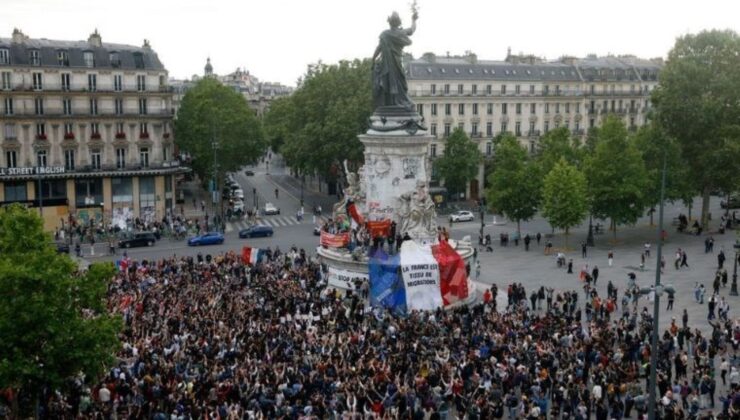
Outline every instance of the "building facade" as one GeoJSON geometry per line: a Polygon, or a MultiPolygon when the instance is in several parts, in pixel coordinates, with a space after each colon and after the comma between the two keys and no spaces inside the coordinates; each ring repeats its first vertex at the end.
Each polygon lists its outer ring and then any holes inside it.
{"type": "MultiPolygon", "coordinates": [[[[202,77],[209,77],[217,79],[223,84],[233,89],[237,92],[243,95],[251,109],[253,109],[260,119],[267,111],[271,102],[278,98],[290,95],[293,91],[292,87],[287,86],[272,82],[260,82],[258,78],[245,69],[237,68],[234,72],[221,76],[214,73],[210,58],[208,58],[204,69],[204,73],[202,77]]],[[[175,114],[179,107],[182,99],[189,89],[193,87],[202,76],[195,75],[189,80],[182,80],[172,79],[170,82],[174,89],[174,98],[173,102],[175,114]]]]}
{"type": "Polygon", "coordinates": [[[146,220],[160,219],[174,209],[176,196],[176,177],[186,171],[177,161],[172,128],[172,91],[167,82],[167,71],[146,40],[142,47],[104,43],[96,30],[86,41],[60,41],[29,38],[16,28],[11,38],[0,38],[0,149],[0,205],[16,202],[42,208],[45,229],[54,229],[70,216],[83,221],[102,218],[123,227],[137,217],[146,220]]]}
{"type": "MultiPolygon", "coordinates": [[[[566,127],[576,136],[583,137],[591,127],[599,127],[607,115],[618,115],[632,131],[645,123],[650,106],[649,96],[658,83],[658,75],[662,62],[658,59],[649,60],[628,56],[597,57],[592,55],[585,58],[564,57],[556,61],[546,61],[533,56],[513,55],[509,53],[504,61],[480,61],[473,53],[462,56],[440,57],[430,54],[407,62],[409,92],[435,141],[430,145],[429,156],[432,160],[443,153],[445,138],[456,128],[462,128],[477,145],[485,157],[490,159],[494,152],[493,138],[503,132],[513,133],[533,154],[537,149],[539,138],[553,128],[566,127]]],[[[470,182],[468,198],[476,199],[482,196],[484,181],[484,167],[482,163],[477,178],[470,182]]]]}

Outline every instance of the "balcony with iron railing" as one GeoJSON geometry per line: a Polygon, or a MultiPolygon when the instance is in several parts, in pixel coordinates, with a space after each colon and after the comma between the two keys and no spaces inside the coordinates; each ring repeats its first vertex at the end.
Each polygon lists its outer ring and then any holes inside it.
{"type": "Polygon", "coordinates": [[[158,94],[172,94],[174,90],[173,86],[161,85],[148,86],[141,90],[136,84],[124,84],[118,90],[114,84],[97,84],[94,88],[87,84],[73,84],[69,86],[54,84],[46,84],[41,88],[36,87],[31,83],[23,83],[14,85],[12,89],[4,89],[1,91],[25,92],[58,94],[117,94],[129,95],[158,94]]]}
{"type": "Polygon", "coordinates": [[[143,114],[127,110],[122,113],[118,113],[107,111],[99,112],[95,113],[74,111],[71,113],[65,113],[63,108],[45,107],[43,114],[37,114],[35,110],[17,111],[12,114],[3,114],[2,118],[15,119],[27,119],[31,118],[36,119],[90,119],[94,120],[105,119],[139,119],[158,118],[173,117],[173,113],[171,109],[148,110],[146,114],[143,114]]]}

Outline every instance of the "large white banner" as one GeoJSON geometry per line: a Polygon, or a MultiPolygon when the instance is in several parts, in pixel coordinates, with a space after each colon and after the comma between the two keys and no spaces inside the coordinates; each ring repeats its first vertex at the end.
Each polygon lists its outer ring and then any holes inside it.
{"type": "Polygon", "coordinates": [[[359,279],[364,282],[370,281],[367,273],[358,272],[336,268],[329,266],[327,276],[328,287],[332,288],[356,290],[355,284],[355,280],[359,279]]]}
{"type": "Polygon", "coordinates": [[[435,310],[443,305],[439,281],[439,266],[429,247],[421,247],[411,240],[406,240],[401,247],[400,260],[403,281],[405,285],[407,310],[435,310]]]}

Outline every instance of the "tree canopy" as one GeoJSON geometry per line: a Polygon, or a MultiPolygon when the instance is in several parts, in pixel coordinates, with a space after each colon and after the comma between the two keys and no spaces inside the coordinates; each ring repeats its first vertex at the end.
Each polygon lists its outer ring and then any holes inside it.
{"type": "Polygon", "coordinates": [[[517,222],[517,232],[519,232],[521,221],[530,220],[536,213],[540,200],[542,188],[542,179],[540,169],[534,159],[530,158],[525,148],[521,146],[515,137],[507,134],[497,141],[493,172],[488,176],[489,186],[487,193],[488,205],[494,208],[509,219],[517,222]]]}
{"type": "Polygon", "coordinates": [[[554,228],[564,229],[565,233],[565,246],[567,247],[568,234],[571,227],[576,226],[582,222],[588,209],[587,190],[587,182],[583,173],[573,165],[566,162],[565,158],[561,158],[544,178],[542,194],[542,214],[554,228]]]}
{"type": "MultiPolygon", "coordinates": [[[[0,301],[0,368],[0,389],[13,389],[17,400],[33,403],[43,388],[60,389],[65,387],[69,379],[83,373],[89,378],[95,378],[113,362],[113,356],[120,344],[117,337],[121,327],[121,320],[108,314],[105,303],[107,286],[114,273],[113,264],[92,264],[85,275],[76,273],[76,264],[66,255],[58,255],[50,237],[42,231],[42,222],[38,214],[17,204],[0,210],[0,301]]],[[[19,407],[22,412],[14,415],[30,414],[31,408],[27,405],[19,407]]]]}
{"type": "Polygon", "coordinates": [[[586,159],[585,172],[588,181],[592,215],[601,218],[610,218],[614,225],[614,232],[616,236],[616,226],[622,224],[634,224],[642,214],[646,204],[645,192],[649,185],[647,174],[641,154],[628,138],[627,130],[622,120],[613,116],[609,116],[600,129],[594,154],[586,159]]]}
{"type": "Polygon", "coordinates": [[[243,95],[224,85],[212,78],[203,78],[185,94],[175,122],[175,133],[179,148],[193,157],[192,167],[202,180],[211,179],[214,174],[214,142],[217,146],[217,173],[219,177],[226,172],[234,171],[245,165],[255,161],[265,152],[266,144],[261,124],[254,112],[248,105],[243,95]]]}
{"type": "Polygon", "coordinates": [[[452,194],[464,192],[469,181],[475,178],[478,172],[479,164],[482,159],[482,155],[479,150],[477,145],[468,137],[462,129],[456,128],[445,141],[445,148],[442,156],[433,162],[444,181],[448,192],[452,194]]]}
{"type": "Polygon", "coordinates": [[[641,127],[633,137],[633,141],[637,150],[641,153],[647,176],[647,187],[644,197],[646,206],[654,207],[659,203],[664,155],[666,162],[666,177],[665,200],[670,202],[680,200],[687,202],[692,198],[695,190],[691,183],[691,179],[688,173],[688,167],[681,154],[681,148],[677,141],[665,133],[658,125],[652,123],[641,127]]]}
{"type": "Polygon", "coordinates": [[[288,165],[302,173],[315,173],[331,178],[337,176],[331,169],[339,167],[342,161],[361,162],[363,158],[363,146],[356,136],[367,130],[369,118],[373,111],[371,91],[371,69],[370,60],[343,61],[336,65],[319,64],[311,67],[294,93],[289,97],[280,100],[276,105],[271,107],[264,119],[265,129],[271,144],[280,144],[281,151],[288,165]]]}
{"type": "Polygon", "coordinates": [[[537,155],[537,160],[541,166],[542,173],[547,174],[561,158],[565,158],[567,163],[580,167],[584,156],[584,152],[581,148],[579,139],[571,137],[569,130],[565,127],[560,127],[549,131],[540,139],[537,155]]]}
{"type": "Polygon", "coordinates": [[[653,92],[652,97],[657,121],[666,133],[677,140],[689,169],[689,175],[703,196],[702,221],[705,225],[708,218],[710,192],[715,189],[729,190],[737,187],[736,174],[740,172],[740,74],[740,37],[733,31],[711,30],[679,37],[668,55],[668,59],[660,74],[660,84],[653,92]]]}

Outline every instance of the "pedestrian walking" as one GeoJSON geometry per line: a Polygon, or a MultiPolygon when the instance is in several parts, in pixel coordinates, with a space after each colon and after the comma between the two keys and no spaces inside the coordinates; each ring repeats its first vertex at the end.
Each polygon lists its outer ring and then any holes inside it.
{"type": "Polygon", "coordinates": [[[690,268],[687,262],[687,253],[684,251],[682,251],[681,256],[681,262],[680,267],[683,267],[690,268]]]}
{"type": "Polygon", "coordinates": [[[676,270],[679,270],[680,268],[681,261],[682,257],[682,253],[680,247],[676,252],[674,260],[674,265],[676,270]]]}
{"type": "Polygon", "coordinates": [[[649,242],[645,242],[644,247],[644,253],[647,259],[648,258],[650,257],[650,251],[651,245],[649,242]]]}
{"type": "Polygon", "coordinates": [[[684,308],[682,317],[682,321],[683,327],[684,329],[688,328],[688,322],[689,318],[688,313],[686,308],[684,308]]]}
{"type": "Polygon", "coordinates": [[[599,271],[598,266],[595,265],[593,269],[591,274],[593,279],[594,287],[596,284],[598,279],[599,273],[599,271]]]}
{"type": "Polygon", "coordinates": [[[536,235],[536,240],[539,247],[540,243],[542,237],[541,233],[538,232],[536,235]]]}
{"type": "Polygon", "coordinates": [[[670,293],[672,294],[668,294],[668,304],[666,309],[668,310],[672,310],[673,308],[675,298],[674,294],[670,293]]]}
{"type": "Polygon", "coordinates": [[[529,234],[526,234],[524,238],[525,251],[529,251],[529,247],[531,240],[531,238],[529,234]]]}
{"type": "Polygon", "coordinates": [[[612,267],[613,264],[614,254],[612,250],[610,250],[608,254],[608,263],[609,267],[612,267]]]}
{"type": "Polygon", "coordinates": [[[573,274],[573,260],[571,259],[569,259],[567,269],[567,273],[569,274],[573,274]]]}
{"type": "Polygon", "coordinates": [[[721,270],[726,259],[724,252],[724,250],[720,250],[720,251],[717,256],[718,264],[718,269],[721,270]]]}
{"type": "Polygon", "coordinates": [[[582,258],[587,258],[587,244],[584,242],[581,243],[582,258]]]}

